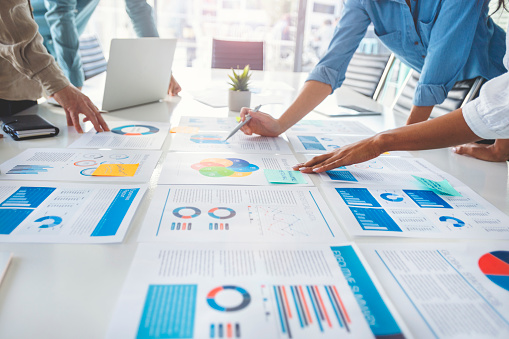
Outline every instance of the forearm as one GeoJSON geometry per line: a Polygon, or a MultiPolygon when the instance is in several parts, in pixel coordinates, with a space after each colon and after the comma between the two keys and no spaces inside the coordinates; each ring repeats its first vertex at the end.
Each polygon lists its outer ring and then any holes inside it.
{"type": "Polygon", "coordinates": [[[83,85],[84,80],[84,76],[82,68],[81,58],[79,54],[79,35],[76,24],[76,12],[77,4],[75,0],[60,1],[50,0],[46,0],[45,3],[47,10],[45,17],[50,29],[55,51],[55,57],[59,65],[73,85],[79,87],[83,85]]]}
{"type": "Polygon", "coordinates": [[[481,139],[475,134],[471,130],[463,117],[462,110],[459,109],[450,113],[434,119],[418,123],[383,132],[375,136],[376,144],[380,146],[381,153],[391,151],[401,150],[404,151],[433,149],[447,147],[475,141],[481,139]]]}
{"type": "Polygon", "coordinates": [[[325,99],[332,92],[332,87],[328,84],[316,81],[307,81],[304,85],[298,96],[291,105],[279,119],[279,123],[281,127],[281,133],[282,133],[299,121],[325,99]]]}
{"type": "Polygon", "coordinates": [[[138,37],[159,37],[153,14],[153,10],[146,0],[126,0],[126,11],[130,18],[134,29],[138,37]]]}
{"type": "Polygon", "coordinates": [[[428,120],[430,116],[434,106],[415,106],[415,104],[412,108],[406,123],[406,125],[414,124],[428,120]]]}

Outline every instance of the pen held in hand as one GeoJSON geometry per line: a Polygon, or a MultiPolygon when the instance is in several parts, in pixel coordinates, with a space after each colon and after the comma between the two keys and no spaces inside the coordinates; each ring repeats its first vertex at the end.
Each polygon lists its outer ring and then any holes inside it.
{"type": "MultiPolygon", "coordinates": [[[[239,123],[230,133],[226,138],[224,141],[226,141],[225,142],[240,130],[251,118],[251,117],[248,113],[245,117],[245,120],[239,123]]],[[[262,105],[258,105],[251,111],[255,112],[259,111],[262,105]]]]}

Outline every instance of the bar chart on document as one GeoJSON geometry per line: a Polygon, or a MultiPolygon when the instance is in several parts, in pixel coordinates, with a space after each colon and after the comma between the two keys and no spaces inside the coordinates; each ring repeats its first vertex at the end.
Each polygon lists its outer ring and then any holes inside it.
{"type": "Polygon", "coordinates": [[[146,216],[140,236],[140,241],[158,241],[171,242],[187,240],[192,241],[275,241],[279,242],[284,241],[312,242],[319,241],[345,240],[344,234],[320,194],[317,188],[291,187],[222,187],[200,186],[173,186],[161,185],[156,188],[151,206],[146,216]]]}
{"type": "Polygon", "coordinates": [[[329,338],[351,337],[356,338],[373,338],[383,333],[398,339],[404,338],[393,313],[379,293],[351,246],[334,247],[302,245],[297,249],[293,246],[278,246],[235,244],[140,244],[117,305],[107,337],[112,338],[329,338]],[[350,281],[359,281],[355,287],[364,294],[354,295],[346,274],[342,273],[338,257],[347,268],[351,268],[350,281]],[[367,312],[377,318],[368,320],[361,309],[363,303],[369,305],[367,312]],[[276,265],[283,259],[286,265],[276,265]]]}

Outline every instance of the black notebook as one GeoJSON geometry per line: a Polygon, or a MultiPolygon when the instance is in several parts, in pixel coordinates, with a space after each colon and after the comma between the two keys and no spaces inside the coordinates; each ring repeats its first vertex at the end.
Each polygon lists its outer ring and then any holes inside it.
{"type": "Polygon", "coordinates": [[[23,140],[56,136],[59,132],[59,129],[38,115],[19,115],[21,116],[3,117],[3,131],[10,135],[15,141],[23,140]]]}

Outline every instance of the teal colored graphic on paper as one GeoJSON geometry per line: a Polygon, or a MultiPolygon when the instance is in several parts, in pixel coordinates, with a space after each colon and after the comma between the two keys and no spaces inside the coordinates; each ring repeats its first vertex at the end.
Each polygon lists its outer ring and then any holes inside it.
{"type": "Polygon", "coordinates": [[[264,169],[264,173],[266,178],[269,183],[276,184],[307,184],[307,182],[304,178],[301,172],[297,171],[276,170],[270,169],[264,169]]]}
{"type": "Polygon", "coordinates": [[[197,285],[150,285],[148,290],[136,339],[157,339],[194,338],[194,326],[196,309],[197,291],[197,285]]]}
{"type": "Polygon", "coordinates": [[[436,193],[440,195],[459,196],[461,196],[461,194],[455,190],[451,184],[446,180],[440,181],[440,182],[412,175],[417,181],[426,187],[432,190],[436,193]]]}

